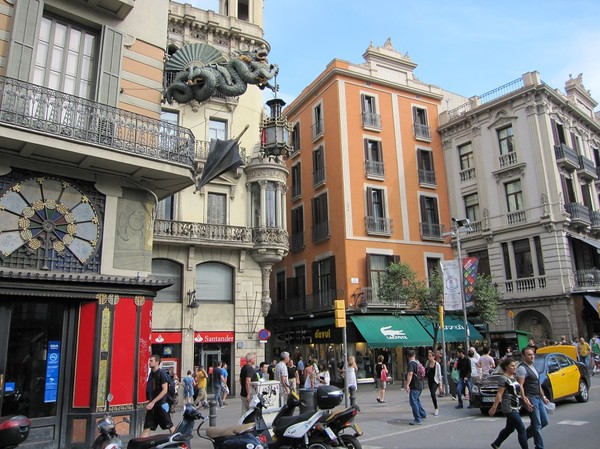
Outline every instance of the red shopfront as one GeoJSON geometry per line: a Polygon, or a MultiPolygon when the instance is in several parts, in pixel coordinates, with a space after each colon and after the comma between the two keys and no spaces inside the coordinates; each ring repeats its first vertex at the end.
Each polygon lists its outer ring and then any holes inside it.
{"type": "MultiPolygon", "coordinates": [[[[217,360],[227,364],[228,378],[228,385],[232,396],[236,387],[236,382],[232,382],[233,367],[232,362],[233,346],[235,339],[235,333],[232,331],[194,331],[194,364],[197,366],[203,366],[210,375],[217,360]]],[[[212,376],[209,376],[208,391],[212,392],[212,376]]]]}
{"type": "Polygon", "coordinates": [[[152,353],[160,355],[162,359],[162,367],[168,369],[173,368],[173,370],[181,380],[182,375],[181,370],[181,353],[182,335],[180,331],[176,332],[170,331],[153,331],[151,335],[152,353]]]}

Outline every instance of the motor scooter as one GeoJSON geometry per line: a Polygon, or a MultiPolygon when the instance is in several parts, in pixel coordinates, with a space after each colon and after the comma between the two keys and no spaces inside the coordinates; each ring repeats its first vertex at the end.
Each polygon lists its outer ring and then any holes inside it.
{"type": "MultiPolygon", "coordinates": [[[[98,422],[97,426],[99,434],[92,444],[92,449],[118,449],[122,448],[122,442],[116,430],[116,425],[110,412],[109,405],[113,398],[112,394],[108,393],[106,400],[105,416],[98,422]]],[[[128,422],[126,419],[124,422],[128,422]]]]}
{"type": "Polygon", "coordinates": [[[224,427],[211,427],[207,428],[204,436],[201,432],[201,428],[207,418],[199,413],[200,417],[200,423],[197,429],[197,433],[199,437],[212,442],[214,449],[267,449],[266,441],[266,437],[257,435],[255,423],[239,424],[234,426],[224,427]]]}
{"type": "Polygon", "coordinates": [[[316,426],[317,430],[326,436],[330,436],[328,429],[335,435],[337,440],[335,445],[344,447],[348,449],[362,449],[362,445],[357,438],[363,434],[357,423],[353,422],[360,409],[357,405],[353,405],[347,408],[341,408],[332,410],[329,414],[323,416],[321,421],[316,426]],[[325,427],[323,430],[320,427],[322,423],[325,427]]]}
{"type": "Polygon", "coordinates": [[[14,416],[6,416],[0,418],[0,449],[14,449],[27,439],[31,426],[31,422],[25,415],[18,415],[14,416]]]}

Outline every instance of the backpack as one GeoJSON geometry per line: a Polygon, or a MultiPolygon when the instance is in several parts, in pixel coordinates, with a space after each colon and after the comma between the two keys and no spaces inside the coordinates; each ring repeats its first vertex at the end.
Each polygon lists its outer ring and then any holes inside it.
{"type": "Polygon", "coordinates": [[[384,364],[382,367],[380,376],[380,380],[383,382],[387,382],[388,378],[388,371],[384,364]]]}
{"type": "Polygon", "coordinates": [[[425,368],[418,359],[417,361],[416,359],[417,366],[417,370],[415,374],[416,374],[417,379],[421,380],[426,377],[426,372],[425,368]]]}
{"type": "Polygon", "coordinates": [[[166,396],[165,396],[167,404],[170,406],[176,405],[178,401],[177,393],[176,393],[174,380],[173,379],[165,369],[165,373],[167,380],[168,386],[168,390],[166,396]]]}

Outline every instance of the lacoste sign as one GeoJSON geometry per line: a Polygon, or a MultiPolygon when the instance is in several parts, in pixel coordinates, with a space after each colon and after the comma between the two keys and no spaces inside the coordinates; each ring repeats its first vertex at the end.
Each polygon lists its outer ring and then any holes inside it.
{"type": "Polygon", "coordinates": [[[380,328],[380,332],[383,334],[386,339],[391,340],[407,340],[408,338],[403,330],[398,330],[392,329],[392,328],[391,324],[390,326],[385,326],[380,328]]]}

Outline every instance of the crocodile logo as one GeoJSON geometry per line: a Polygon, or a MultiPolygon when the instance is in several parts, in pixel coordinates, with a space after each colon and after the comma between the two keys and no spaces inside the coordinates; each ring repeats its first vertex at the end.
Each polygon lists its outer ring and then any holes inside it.
{"type": "Polygon", "coordinates": [[[392,329],[392,328],[391,324],[390,326],[385,326],[380,328],[380,332],[389,340],[404,340],[408,339],[408,338],[403,330],[398,330],[392,329]]]}

